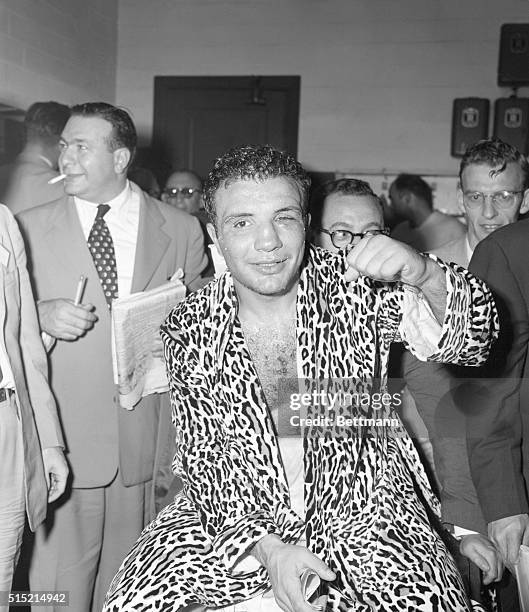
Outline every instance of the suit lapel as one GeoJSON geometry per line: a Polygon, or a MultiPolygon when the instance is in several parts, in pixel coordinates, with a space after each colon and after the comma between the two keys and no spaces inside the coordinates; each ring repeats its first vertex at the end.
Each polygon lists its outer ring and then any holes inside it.
{"type": "Polygon", "coordinates": [[[68,268],[75,273],[78,273],[80,269],[89,269],[88,264],[93,267],[93,263],[86,245],[86,242],[74,203],[73,198],[66,198],[55,208],[49,217],[49,221],[45,236],[48,242],[50,249],[61,263],[61,267],[68,268]]]}
{"type": "MultiPolygon", "coordinates": [[[[77,212],[73,198],[67,197],[57,206],[49,217],[49,223],[45,236],[53,254],[57,259],[61,268],[70,272],[73,276],[77,277],[81,274],[87,277],[90,287],[91,293],[95,292],[107,310],[105,297],[100,283],[98,274],[89,251],[77,212]]],[[[76,287],[72,287],[72,299],[74,296],[76,287]]],[[[97,305],[100,309],[102,304],[97,304],[97,305]]]]}
{"type": "Polygon", "coordinates": [[[170,238],[163,229],[165,219],[157,207],[145,198],[143,192],[139,191],[140,209],[138,233],[134,270],[131,289],[132,293],[143,291],[148,285],[159,265],[170,244],[170,238]]]}

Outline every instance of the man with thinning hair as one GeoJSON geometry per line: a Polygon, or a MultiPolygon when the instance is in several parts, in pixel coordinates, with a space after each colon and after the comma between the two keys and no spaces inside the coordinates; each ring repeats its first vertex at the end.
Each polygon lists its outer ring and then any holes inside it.
{"type": "MultiPolygon", "coordinates": [[[[488,400],[483,396],[476,402],[481,383],[476,386],[475,378],[479,373],[468,369],[447,367],[439,364],[421,362],[407,352],[403,356],[403,375],[415,401],[418,412],[425,423],[433,445],[436,475],[439,481],[443,520],[465,544],[476,540],[476,536],[468,532],[487,533],[487,515],[489,503],[484,506],[485,518],[472,480],[467,451],[467,437],[471,442],[481,429],[480,420],[488,400]],[[471,419],[467,429],[467,417],[471,419]]],[[[441,259],[467,268],[473,253],[479,243],[502,227],[516,222],[520,213],[525,213],[529,208],[529,165],[526,158],[517,149],[498,139],[480,140],[470,147],[461,160],[457,193],[458,203],[465,216],[467,233],[431,251],[441,259]]],[[[504,583],[512,581],[512,577],[506,576],[499,591],[503,611],[518,609],[516,589],[504,588],[504,583]]],[[[497,494],[487,486],[480,497],[486,500],[497,494]]],[[[498,378],[501,374],[501,370],[492,364],[487,374],[498,378]]],[[[479,592],[479,578],[472,567],[470,573],[479,592]]],[[[416,419],[409,422],[413,430],[418,431],[416,419]]]]}
{"type": "MultiPolygon", "coordinates": [[[[501,334],[489,361],[489,375],[493,378],[486,388],[490,400],[472,415],[471,424],[473,436],[470,440],[470,465],[482,510],[488,525],[489,536],[495,543],[509,568],[513,570],[519,554],[520,544],[529,545],[529,362],[527,355],[529,336],[529,271],[526,254],[529,237],[529,221],[525,219],[500,228],[494,228],[499,215],[492,217],[489,213],[478,225],[487,236],[476,246],[469,268],[486,281],[493,291],[501,318],[501,334]]],[[[529,166],[526,157],[517,152],[509,157],[481,155],[470,158],[461,173],[467,205],[479,210],[502,209],[503,219],[507,213],[527,209],[529,200],[529,166]],[[471,185],[467,180],[470,170],[477,166],[481,171],[474,174],[471,185]]]]}
{"type": "Polygon", "coordinates": [[[113,377],[111,347],[110,316],[113,299],[162,285],[181,268],[184,282],[191,291],[200,284],[199,276],[206,263],[202,233],[198,222],[187,214],[154,199],[127,180],[127,170],[136,149],[136,131],[130,116],[123,109],[101,102],[75,106],[61,136],[60,170],[65,174],[65,197],[22,213],[19,217],[30,253],[31,271],[36,291],[41,329],[56,342],[50,354],[52,381],[64,430],[72,472],[72,487],[65,502],[58,505],[45,525],[38,531],[30,571],[30,583],[33,590],[69,590],[72,610],[100,612],[104,595],[121,560],[150,517],[151,489],[158,437],[163,436],[170,424],[167,394],[146,396],[130,412],[119,405],[113,377]],[[81,274],[88,279],[81,303],[73,300],[81,274]]]}

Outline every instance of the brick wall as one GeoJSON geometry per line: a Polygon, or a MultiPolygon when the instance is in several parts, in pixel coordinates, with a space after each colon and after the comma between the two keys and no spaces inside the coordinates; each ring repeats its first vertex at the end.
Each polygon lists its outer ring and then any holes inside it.
{"type": "MultiPolygon", "coordinates": [[[[346,172],[350,170],[387,171],[413,170],[429,174],[454,173],[458,162],[449,156],[452,99],[472,95],[494,99],[510,93],[496,87],[496,78],[500,25],[506,22],[529,22],[529,1],[523,0],[134,0],[119,0],[117,101],[132,110],[145,142],[151,138],[154,75],[301,75],[301,92],[299,158],[312,169],[346,172]]],[[[519,95],[529,95],[527,88],[519,95]]]]}
{"type": "Polygon", "coordinates": [[[0,0],[0,101],[24,109],[36,100],[55,100],[70,104],[87,100],[102,99],[111,102],[115,100],[117,38],[117,0],[0,0]]]}

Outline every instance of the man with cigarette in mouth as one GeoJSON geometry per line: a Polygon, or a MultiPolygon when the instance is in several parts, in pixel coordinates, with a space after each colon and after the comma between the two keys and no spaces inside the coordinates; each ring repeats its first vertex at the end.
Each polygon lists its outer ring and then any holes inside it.
{"type": "Polygon", "coordinates": [[[60,151],[59,146],[60,135],[70,115],[70,110],[68,106],[55,102],[49,102],[36,102],[30,106],[24,119],[25,145],[12,166],[7,166],[0,169],[0,201],[9,207],[15,215],[24,210],[57,199],[64,194],[62,182],[58,178],[57,170],[60,151]]]}
{"type": "MultiPolygon", "coordinates": [[[[362,381],[366,392],[383,391],[389,346],[400,337],[419,357],[477,365],[485,359],[496,330],[495,311],[486,286],[466,273],[441,264],[382,234],[365,236],[349,251],[330,253],[306,244],[309,178],[296,159],[269,146],[245,146],[230,150],[217,160],[203,187],[209,232],[228,269],[219,278],[174,308],[162,328],[177,444],[174,469],[184,482],[184,488],[146,529],[121,566],[108,593],[104,612],[215,609],[227,612],[279,609],[268,606],[273,599],[286,612],[314,612],[304,597],[302,580],[308,570],[317,574],[322,584],[317,603],[335,610],[467,610],[469,605],[452,558],[429,522],[424,504],[437,506],[413,445],[403,429],[359,431],[355,429],[292,430],[287,396],[279,390],[289,379],[307,390],[362,381]]],[[[355,403],[333,408],[350,417],[367,415],[355,403]]]]}
{"type": "Polygon", "coordinates": [[[105,591],[124,556],[141,531],[150,512],[150,499],[157,440],[170,425],[167,394],[147,396],[129,412],[119,406],[112,373],[110,315],[113,298],[160,286],[181,269],[188,289],[193,290],[200,282],[199,277],[206,264],[202,233],[197,219],[152,198],[127,180],[127,170],[136,149],[136,130],[129,115],[123,110],[103,102],[75,105],[61,136],[60,170],[64,175],[64,197],[21,214],[19,218],[30,252],[31,272],[36,292],[41,329],[57,341],[50,354],[53,390],[58,402],[72,473],[72,489],[37,535],[30,570],[30,587],[35,590],[69,590],[71,610],[100,612],[105,591]],[[73,300],[81,274],[88,279],[81,304],[73,300]]]}

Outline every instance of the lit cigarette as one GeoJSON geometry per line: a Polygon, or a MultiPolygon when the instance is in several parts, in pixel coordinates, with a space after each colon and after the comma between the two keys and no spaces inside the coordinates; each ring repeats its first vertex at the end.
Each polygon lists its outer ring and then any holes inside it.
{"type": "Polygon", "coordinates": [[[54,184],[65,179],[66,177],[66,175],[65,174],[61,174],[55,177],[54,177],[48,181],[48,184],[54,184]]]}

